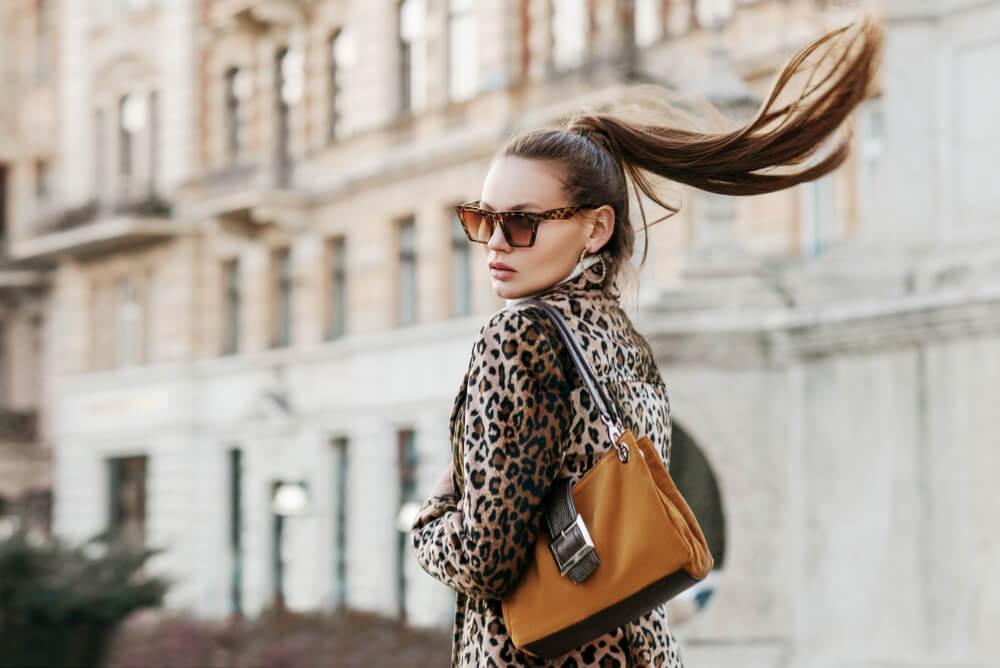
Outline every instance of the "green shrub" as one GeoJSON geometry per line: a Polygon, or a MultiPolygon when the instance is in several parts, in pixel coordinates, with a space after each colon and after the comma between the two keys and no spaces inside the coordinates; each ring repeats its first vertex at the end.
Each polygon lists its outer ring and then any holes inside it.
{"type": "Polygon", "coordinates": [[[20,530],[0,543],[0,666],[24,667],[99,666],[108,638],[119,622],[136,609],[161,604],[168,585],[165,579],[144,576],[143,564],[158,550],[134,550],[99,535],[75,547],[58,539],[34,537],[20,530]]]}

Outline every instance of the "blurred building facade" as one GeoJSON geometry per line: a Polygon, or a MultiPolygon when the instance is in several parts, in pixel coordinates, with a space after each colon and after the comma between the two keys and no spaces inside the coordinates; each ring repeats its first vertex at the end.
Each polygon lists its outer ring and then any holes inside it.
{"type": "MultiPolygon", "coordinates": [[[[730,17],[723,3],[602,0],[445,1],[227,0],[13,0],[5,5],[3,96],[18,102],[0,110],[0,186],[4,228],[2,406],[41,416],[28,444],[0,459],[1,473],[30,460],[44,486],[46,445],[53,447],[54,529],[76,539],[109,528],[126,540],[167,548],[157,565],[180,578],[169,602],[205,615],[253,614],[280,597],[294,609],[348,605],[402,616],[416,624],[450,624],[453,593],[424,574],[409,553],[405,507],[422,499],[449,460],[448,413],[479,326],[504,304],[491,291],[482,255],[462,234],[450,206],[477,197],[492,153],[509,132],[543,125],[584,107],[638,99],[632,81],[706,93],[738,117],[753,109],[788,56],[811,38],[853,16],[851,3],[755,0],[737,2],[730,17]]],[[[630,313],[656,350],[673,400],[675,475],[709,533],[719,569],[710,605],[676,627],[692,665],[969,665],[1000,650],[983,620],[1000,620],[1000,586],[988,584],[1000,500],[991,483],[1000,424],[989,400],[989,380],[1000,375],[998,201],[989,152],[999,98],[985,91],[1000,60],[998,3],[890,1],[886,7],[887,51],[880,92],[859,110],[851,160],[834,174],[779,194],[734,200],[676,189],[682,213],[653,228],[638,295],[626,295],[630,313]]]]}
{"type": "Polygon", "coordinates": [[[55,159],[58,154],[59,70],[55,26],[56,14],[51,3],[10,2],[0,5],[0,149],[0,522],[5,532],[21,524],[40,532],[49,532],[51,511],[51,420],[47,407],[52,405],[49,315],[46,310],[48,275],[38,263],[15,261],[8,252],[17,215],[30,218],[52,208],[58,199],[55,190],[55,159]]]}

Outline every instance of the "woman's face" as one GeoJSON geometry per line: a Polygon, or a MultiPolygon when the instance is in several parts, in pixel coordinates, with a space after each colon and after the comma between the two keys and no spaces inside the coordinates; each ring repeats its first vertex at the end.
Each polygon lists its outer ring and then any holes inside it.
{"type": "MultiPolygon", "coordinates": [[[[580,211],[570,219],[540,221],[533,247],[514,247],[508,244],[499,225],[495,226],[490,240],[482,246],[484,253],[484,269],[490,273],[494,293],[505,299],[514,299],[548,287],[563,279],[572,271],[584,248],[590,253],[601,248],[613,232],[614,213],[610,206],[580,211]],[[511,268],[508,272],[489,267],[492,263],[501,263],[511,268]]],[[[556,166],[551,162],[506,155],[494,159],[485,179],[480,200],[480,207],[497,211],[539,211],[570,206],[563,193],[556,166]]]]}

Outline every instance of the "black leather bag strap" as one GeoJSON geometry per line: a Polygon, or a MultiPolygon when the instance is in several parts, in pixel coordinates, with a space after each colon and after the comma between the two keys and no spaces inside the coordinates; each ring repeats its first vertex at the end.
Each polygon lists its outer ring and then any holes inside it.
{"type": "Polygon", "coordinates": [[[564,478],[556,481],[545,500],[544,513],[550,539],[549,549],[561,574],[570,577],[577,585],[587,579],[600,564],[601,560],[584,521],[576,510],[572,495],[572,479],[564,478]]]}
{"type": "Polygon", "coordinates": [[[621,414],[616,404],[610,399],[602,385],[598,380],[588,362],[582,349],[566,322],[561,312],[553,306],[538,299],[530,299],[520,303],[518,307],[537,306],[547,313],[556,326],[582,378],[589,393],[597,406],[602,418],[608,427],[613,443],[617,438],[624,430],[624,425],[621,414]]]}
{"type": "MultiPolygon", "coordinates": [[[[578,585],[586,580],[602,562],[583,519],[576,510],[572,494],[573,480],[564,478],[555,481],[544,502],[544,515],[550,539],[549,547],[561,575],[567,576],[578,585]]],[[[549,316],[555,325],[585,385],[607,426],[613,443],[624,430],[617,406],[608,396],[586,359],[584,352],[558,309],[538,299],[531,299],[520,303],[516,308],[538,307],[549,316]]],[[[621,445],[619,449],[620,455],[624,451],[623,461],[627,461],[627,446],[621,445]]]]}

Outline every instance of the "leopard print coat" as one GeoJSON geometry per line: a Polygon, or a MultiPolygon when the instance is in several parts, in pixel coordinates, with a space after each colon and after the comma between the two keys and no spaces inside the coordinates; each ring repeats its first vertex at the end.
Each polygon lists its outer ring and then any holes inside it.
{"type": "MultiPolygon", "coordinates": [[[[511,641],[502,617],[501,599],[514,588],[543,526],[540,502],[556,477],[581,478],[612,444],[602,420],[551,320],[536,308],[501,310],[488,319],[472,348],[469,366],[457,392],[450,419],[455,491],[450,497],[433,495],[423,503],[412,526],[411,538],[418,562],[425,571],[457,592],[451,666],[472,668],[526,666],[648,666],[683,668],[681,653],[667,620],[666,604],[582,646],[547,661],[520,652],[511,641]]],[[[621,408],[627,425],[638,436],[646,433],[669,466],[671,423],[667,391],[647,341],[638,333],[619,304],[617,288],[605,288],[586,270],[535,295],[560,309],[585,352],[595,374],[621,408]]]]}

